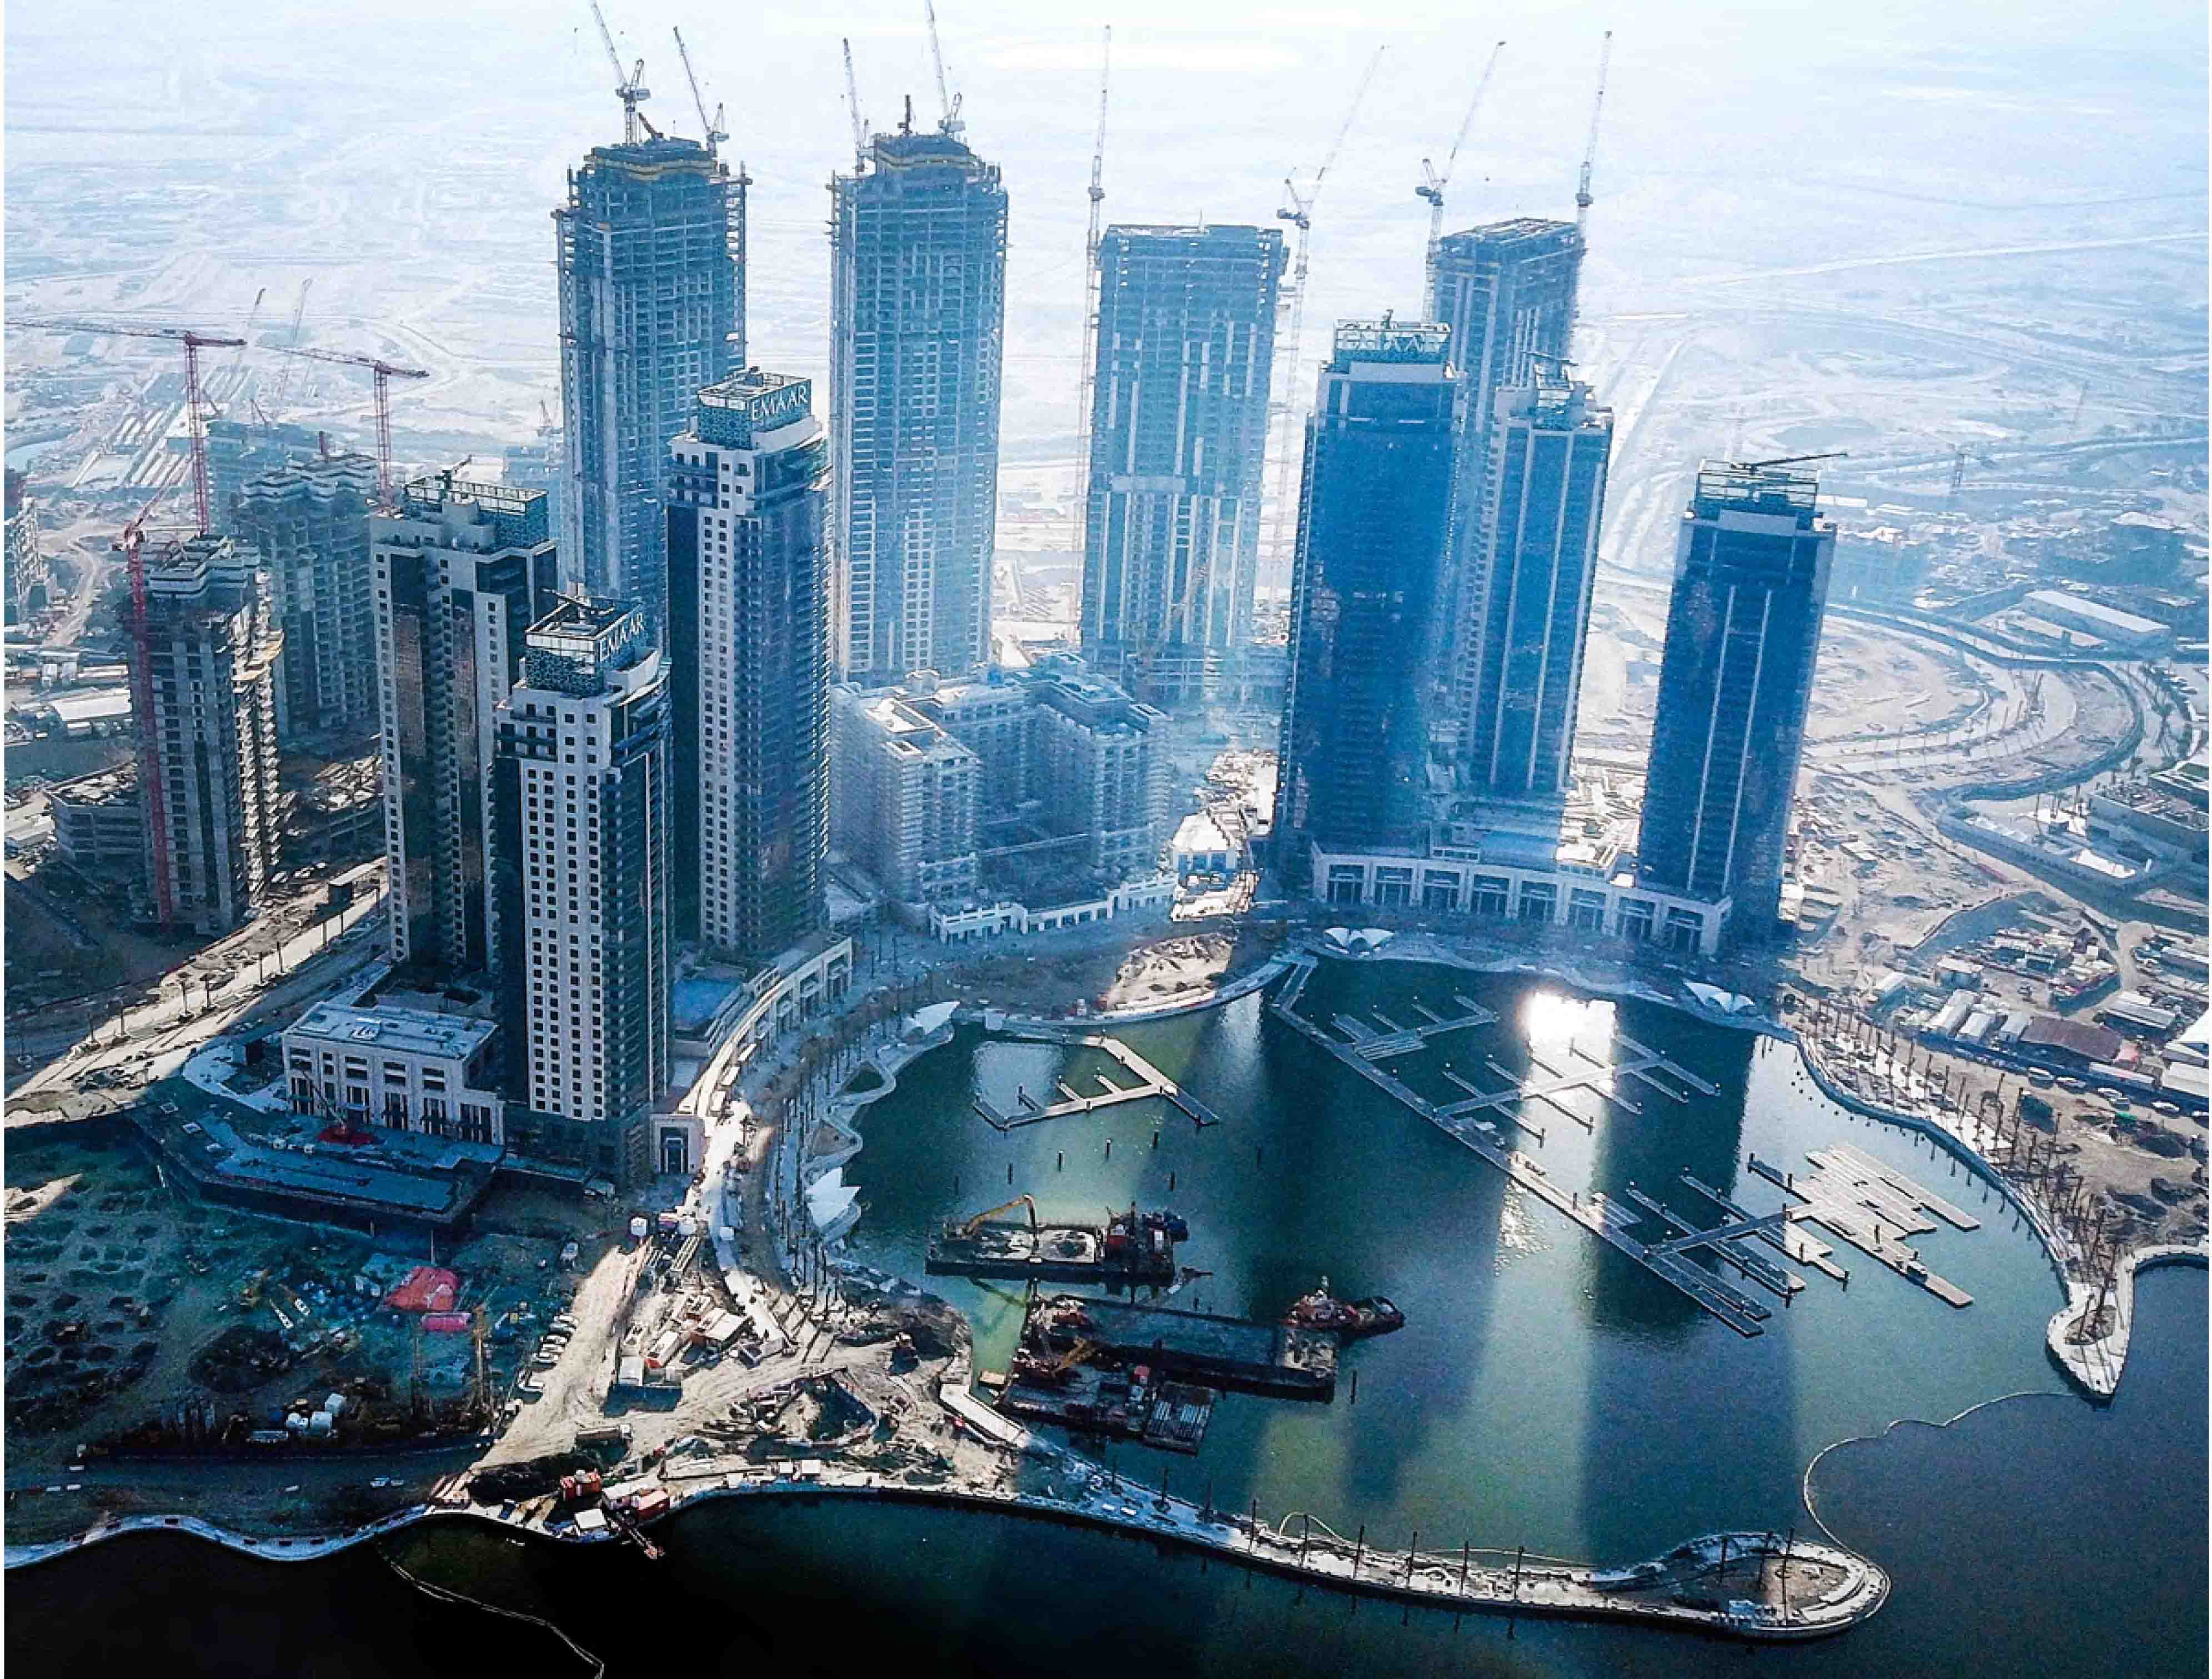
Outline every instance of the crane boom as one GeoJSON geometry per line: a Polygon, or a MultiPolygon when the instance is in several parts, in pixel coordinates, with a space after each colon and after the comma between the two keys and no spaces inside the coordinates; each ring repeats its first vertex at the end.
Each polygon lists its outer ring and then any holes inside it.
{"type": "Polygon", "coordinates": [[[1277,473],[1269,517],[1271,530],[1269,553],[1279,571],[1286,567],[1293,535],[1290,510],[1291,461],[1297,452],[1291,430],[1298,403],[1293,387],[1302,361],[1303,312],[1309,263],[1312,211],[1322,186],[1347,137],[1352,124],[1376,74],[1386,47],[1378,45],[1364,71],[1345,118],[1310,188],[1302,195],[1291,176],[1284,179],[1288,204],[1277,211],[1278,219],[1292,223],[1297,229],[1296,252],[1286,294],[1288,307],[1287,330],[1279,335],[1275,348],[1277,364],[1271,378],[1270,430],[1275,436],[1277,473]]]}
{"type": "MultiPolygon", "coordinates": [[[[590,0],[590,7],[617,78],[615,93],[624,106],[625,144],[636,144],[642,116],[637,106],[651,95],[644,84],[644,61],[640,58],[626,79],[612,34],[597,0],[590,0]]],[[[646,124],[648,132],[653,132],[649,124],[646,124]]]]}
{"type": "Polygon", "coordinates": [[[1436,269],[1445,205],[1445,191],[1455,172],[1457,160],[1492,76],[1505,42],[1502,39],[1494,45],[1448,155],[1445,167],[1440,174],[1434,171],[1427,159],[1423,160],[1424,183],[1416,188],[1416,195],[1430,203],[1431,211],[1425,262],[1425,294],[1432,317],[1436,312],[1436,269]]]}
{"type": "Polygon", "coordinates": [[[1089,211],[1085,277],[1085,307],[1075,468],[1079,478],[1075,498],[1075,552],[1084,553],[1087,541],[1088,476],[1095,389],[1095,364],[1100,302],[1099,252],[1102,235],[1103,163],[1110,72],[1111,26],[1103,29],[1101,88],[1088,193],[1089,211]]]}
{"type": "MultiPolygon", "coordinates": [[[[292,364],[289,360],[283,366],[271,399],[263,410],[265,417],[272,422],[281,418],[289,385],[292,364]]],[[[295,349],[300,342],[303,317],[312,282],[312,276],[303,280],[292,322],[289,344],[295,349]]]]}
{"type": "Polygon", "coordinates": [[[700,120],[704,141],[711,155],[720,142],[730,137],[722,129],[724,106],[718,105],[713,119],[708,118],[695,70],[679,28],[672,29],[700,120]]]}
{"type": "Polygon", "coordinates": [[[865,167],[868,150],[866,124],[858,100],[856,82],[849,40],[848,37],[842,40],[847,97],[853,132],[856,174],[865,167]]]}
{"type": "Polygon", "coordinates": [[[288,355],[337,364],[364,367],[372,371],[379,470],[380,506],[391,505],[391,454],[389,380],[395,377],[410,379],[428,379],[428,371],[392,364],[379,357],[356,353],[296,347],[283,352],[288,355]]]}
{"type": "Polygon", "coordinates": [[[958,118],[960,99],[950,94],[940,48],[938,26],[933,0],[924,0],[931,53],[941,109],[940,131],[950,137],[958,137],[963,128],[958,118]]]}
{"type": "Polygon", "coordinates": [[[1600,121],[1609,67],[1612,33],[1609,29],[1604,33],[1597,81],[1585,151],[1580,168],[1576,199],[1577,233],[1583,230],[1593,199],[1591,191],[1592,173],[1600,130],[1600,121]]]}

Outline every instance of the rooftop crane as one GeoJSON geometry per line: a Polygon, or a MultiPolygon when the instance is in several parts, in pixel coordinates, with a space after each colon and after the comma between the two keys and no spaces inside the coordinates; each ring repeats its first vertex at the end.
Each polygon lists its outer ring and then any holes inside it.
{"type": "Polygon", "coordinates": [[[623,74],[622,61],[611,31],[597,0],[591,0],[591,9],[617,79],[614,91],[624,107],[624,143],[637,144],[641,124],[648,133],[654,132],[637,107],[651,95],[644,82],[644,63],[640,58],[627,77],[623,74]]]}
{"type": "Polygon", "coordinates": [[[1111,30],[1109,25],[1103,30],[1101,85],[1097,129],[1089,185],[1089,212],[1085,278],[1085,311],[1076,458],[1079,488],[1075,499],[1075,550],[1080,554],[1085,547],[1088,496],[1086,488],[1095,391],[1095,356],[1100,303],[1099,253],[1102,233],[1103,142],[1105,136],[1110,67],[1111,30]]]}
{"type": "Polygon", "coordinates": [[[1600,118],[1609,68],[1612,33],[1610,30],[1604,33],[1596,88],[1584,155],[1581,165],[1576,197],[1577,234],[1583,233],[1589,209],[1594,201],[1591,191],[1592,172],[1599,133],[1600,118]]]}
{"type": "Polygon", "coordinates": [[[925,9],[932,57],[942,113],[939,125],[940,132],[949,137],[957,139],[964,131],[964,125],[959,119],[961,96],[950,94],[939,45],[939,33],[933,0],[925,0],[925,9]]]}
{"type": "Polygon", "coordinates": [[[726,106],[719,102],[711,121],[708,116],[696,75],[679,28],[673,28],[672,33],[699,116],[705,142],[710,155],[714,154],[717,146],[730,136],[725,127],[726,106]]]}
{"type": "Polygon", "coordinates": [[[1273,383],[1277,397],[1270,405],[1271,431],[1279,427],[1277,477],[1272,507],[1273,539],[1269,549],[1279,567],[1286,563],[1291,535],[1289,509],[1291,459],[1297,452],[1290,427],[1297,405],[1293,386],[1302,360],[1303,311],[1309,259],[1312,211],[1328,175],[1343,147],[1356,114],[1376,75],[1386,48],[1378,45],[1357,86],[1351,105],[1328,151],[1307,191],[1301,195],[1292,178],[1286,177],[1284,184],[1288,203],[1277,210],[1277,219],[1292,223],[1297,231],[1288,298],[1288,329],[1275,346],[1279,363],[1273,383]]]}
{"type": "Polygon", "coordinates": [[[1416,196],[1429,202],[1431,212],[1425,271],[1425,300],[1431,311],[1435,309],[1437,264],[1445,205],[1445,191],[1455,171],[1457,158],[1483,100],[1505,42],[1501,39],[1493,47],[1447,158],[1443,173],[1435,172],[1428,157],[1422,160],[1423,183],[1415,188],[1416,196]]]}
{"type": "Polygon", "coordinates": [[[847,97],[853,132],[856,174],[865,167],[868,152],[866,126],[858,101],[856,83],[849,39],[842,39],[842,42],[847,97]]]}
{"type": "Polygon", "coordinates": [[[199,351],[205,347],[242,347],[246,341],[241,336],[218,336],[187,328],[92,322],[88,320],[42,318],[17,321],[21,326],[67,332],[166,339],[184,343],[186,361],[186,403],[198,532],[204,535],[210,530],[210,511],[204,425],[202,415],[203,391],[199,368],[199,351]]]}
{"type": "Polygon", "coordinates": [[[283,353],[331,363],[369,368],[373,374],[379,475],[379,505],[389,505],[391,497],[391,451],[389,380],[394,377],[412,379],[428,379],[428,371],[392,364],[378,357],[355,353],[295,347],[283,353]]]}
{"type": "MultiPolygon", "coordinates": [[[[289,385],[292,365],[288,360],[280,371],[277,383],[268,406],[261,410],[264,419],[272,422],[281,418],[289,385]]],[[[295,349],[301,341],[302,319],[313,280],[311,276],[303,280],[292,322],[289,344],[295,349]]]]}

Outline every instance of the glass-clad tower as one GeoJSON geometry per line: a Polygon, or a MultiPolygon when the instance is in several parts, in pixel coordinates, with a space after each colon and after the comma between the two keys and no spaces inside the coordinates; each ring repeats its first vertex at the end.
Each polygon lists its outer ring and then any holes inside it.
{"type": "Polygon", "coordinates": [[[1640,879],[1653,886],[1708,901],[1734,900],[1729,923],[1737,936],[1759,937],[1777,920],[1790,814],[1820,636],[1836,530],[1819,516],[1817,476],[1787,466],[1706,462],[1682,521],[1659,683],[1639,851],[1640,879]]]}
{"type": "Polygon", "coordinates": [[[1283,721],[1275,833],[1279,870],[1293,891],[1308,882],[1312,845],[1363,850],[1419,846],[1425,840],[1429,812],[1427,765],[1433,685],[1428,671],[1439,632],[1437,595],[1449,529],[1453,460],[1452,390],[1443,325],[1394,325],[1387,321],[1340,323],[1305,433],[1304,476],[1293,579],[1288,688],[1283,721]]]}
{"type": "Polygon", "coordinates": [[[568,178],[568,202],[556,213],[563,396],[563,579],[600,597],[635,603],[657,640],[667,614],[662,476],[669,441],[690,422],[696,391],[744,366],[744,182],[697,142],[658,136],[639,142],[596,148],[568,178]]]}

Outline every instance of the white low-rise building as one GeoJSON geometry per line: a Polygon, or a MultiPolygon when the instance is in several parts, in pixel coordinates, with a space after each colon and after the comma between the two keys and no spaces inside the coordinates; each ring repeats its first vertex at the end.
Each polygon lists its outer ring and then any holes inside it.
{"type": "Polygon", "coordinates": [[[325,1003],[310,1009],[283,1034],[292,1108],[363,1128],[373,1124],[497,1145],[504,1144],[502,1103],[493,1085],[495,1023],[485,1018],[393,1005],[352,1006],[325,1003]]]}

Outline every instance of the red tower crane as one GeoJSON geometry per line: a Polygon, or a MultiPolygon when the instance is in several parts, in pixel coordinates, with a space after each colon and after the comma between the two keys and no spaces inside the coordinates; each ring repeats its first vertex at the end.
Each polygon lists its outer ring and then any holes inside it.
{"type": "Polygon", "coordinates": [[[162,339],[182,342],[185,349],[187,408],[198,531],[204,535],[210,529],[210,510],[198,352],[205,347],[244,347],[245,338],[219,336],[187,328],[97,322],[78,319],[40,318],[17,321],[16,325],[50,330],[162,339]]]}
{"type": "Polygon", "coordinates": [[[372,370],[374,399],[380,502],[386,504],[390,501],[392,453],[390,424],[389,380],[394,377],[413,379],[429,378],[428,371],[395,365],[372,355],[295,346],[283,349],[283,354],[338,364],[365,367],[372,370]]]}

